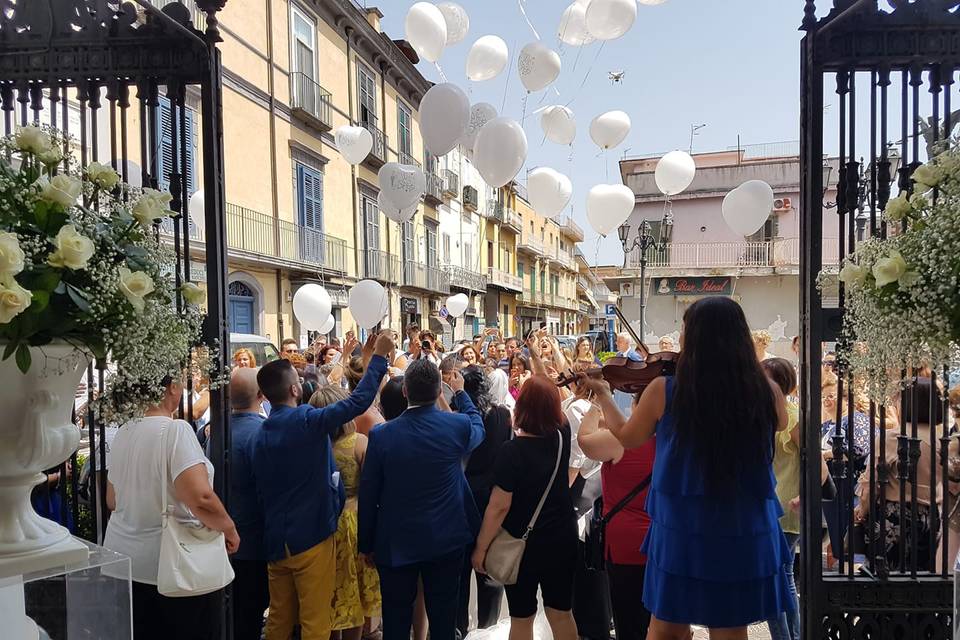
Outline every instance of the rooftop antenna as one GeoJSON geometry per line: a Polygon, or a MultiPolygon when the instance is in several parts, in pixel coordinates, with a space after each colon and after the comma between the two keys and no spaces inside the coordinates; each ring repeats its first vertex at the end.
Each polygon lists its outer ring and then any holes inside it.
{"type": "Polygon", "coordinates": [[[708,125],[704,123],[702,124],[691,124],[689,149],[688,153],[692,155],[693,151],[694,143],[694,138],[699,135],[699,131],[708,125]]]}

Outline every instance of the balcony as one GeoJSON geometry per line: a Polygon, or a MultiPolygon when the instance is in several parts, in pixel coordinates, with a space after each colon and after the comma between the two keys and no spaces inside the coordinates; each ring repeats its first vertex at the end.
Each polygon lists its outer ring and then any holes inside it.
{"type": "Polygon", "coordinates": [[[414,156],[409,153],[400,150],[397,154],[399,163],[405,165],[411,166],[422,167],[421,163],[414,156]]]}
{"type": "Polygon", "coordinates": [[[550,256],[550,260],[559,267],[571,271],[576,271],[577,269],[575,259],[571,253],[561,249],[554,249],[554,255],[550,256]]]}
{"type": "Polygon", "coordinates": [[[443,179],[443,195],[449,198],[456,198],[460,191],[459,183],[460,184],[459,174],[449,169],[444,171],[442,175],[443,179]]]}
{"type": "Polygon", "coordinates": [[[558,222],[562,233],[577,242],[582,242],[585,236],[582,228],[574,222],[571,216],[564,216],[557,220],[558,222]]]}
{"type": "Polygon", "coordinates": [[[524,290],[518,297],[518,302],[522,304],[531,305],[542,305],[544,301],[544,296],[543,292],[539,291],[524,290]]]}
{"type": "Polygon", "coordinates": [[[443,179],[438,175],[434,173],[426,173],[426,188],[424,196],[427,203],[437,205],[442,203],[443,190],[443,179]]]}
{"type": "Polygon", "coordinates": [[[332,128],[332,119],[331,94],[309,76],[301,72],[290,73],[291,91],[291,110],[294,115],[317,128],[328,131],[332,128]]]}
{"type": "Polygon", "coordinates": [[[546,249],[544,243],[540,238],[536,237],[534,233],[527,231],[525,231],[518,236],[517,246],[518,250],[527,252],[537,256],[542,256],[546,255],[546,249]]]}
{"type": "MultiPolygon", "coordinates": [[[[790,238],[756,242],[704,243],[668,243],[664,252],[647,251],[647,268],[665,272],[685,270],[724,271],[748,269],[778,271],[797,271],[800,261],[800,247],[798,238],[790,238]]],[[[837,238],[826,238],[822,244],[822,258],[824,267],[837,266],[839,246],[837,238]]],[[[633,269],[640,268],[640,256],[637,250],[630,253],[627,266],[633,269]]]]}
{"type": "Polygon", "coordinates": [[[466,185],[463,188],[462,199],[464,210],[475,212],[479,210],[479,199],[477,189],[470,185],[466,185]]]}
{"type": "Polygon", "coordinates": [[[373,146],[370,153],[364,161],[377,169],[387,162],[388,139],[386,135],[375,123],[362,121],[357,124],[368,130],[371,134],[373,138],[373,146]]]}
{"type": "Polygon", "coordinates": [[[505,208],[502,220],[502,226],[508,230],[518,234],[522,232],[523,221],[521,216],[514,210],[509,208],[505,208]]]}
{"type": "Polygon", "coordinates": [[[446,295],[450,295],[450,275],[437,267],[431,267],[415,261],[407,260],[404,264],[403,286],[446,295]]]}
{"type": "Polygon", "coordinates": [[[389,284],[398,284],[401,279],[401,262],[399,257],[378,249],[367,249],[364,253],[363,266],[364,278],[376,280],[382,283],[389,284]]]}
{"type": "MultiPolygon", "coordinates": [[[[228,252],[231,256],[244,258],[297,268],[328,271],[343,274],[347,272],[347,242],[322,231],[277,218],[251,209],[228,203],[225,210],[228,252]]],[[[199,244],[205,242],[205,230],[191,219],[189,226],[189,238],[199,244]]],[[[162,236],[172,237],[174,230],[174,220],[166,219],[159,225],[162,236]]]]}
{"type": "Polygon", "coordinates": [[[504,210],[504,205],[497,200],[491,200],[493,199],[487,201],[485,216],[489,219],[499,222],[503,222],[504,210]]]}
{"type": "Polygon", "coordinates": [[[450,287],[473,292],[485,292],[488,285],[488,279],[485,275],[467,268],[455,265],[446,265],[441,268],[449,275],[450,287]]]}
{"type": "Polygon", "coordinates": [[[519,293],[523,291],[523,283],[520,277],[495,268],[489,268],[488,273],[489,285],[495,287],[509,291],[519,293]]]}

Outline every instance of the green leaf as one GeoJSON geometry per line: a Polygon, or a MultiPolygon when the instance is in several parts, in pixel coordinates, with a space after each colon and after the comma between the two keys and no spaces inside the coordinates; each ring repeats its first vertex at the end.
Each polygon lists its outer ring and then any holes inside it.
{"type": "Polygon", "coordinates": [[[16,350],[16,363],[20,371],[25,374],[30,368],[32,360],[29,348],[26,343],[21,343],[16,350]]]}
{"type": "Polygon", "coordinates": [[[67,284],[67,294],[77,307],[84,313],[88,313],[90,310],[90,306],[85,293],[73,285],[67,284]]]}
{"type": "Polygon", "coordinates": [[[2,356],[2,360],[6,360],[12,355],[19,345],[19,341],[12,341],[7,344],[2,356]]]}
{"type": "Polygon", "coordinates": [[[47,221],[45,225],[43,225],[46,232],[52,236],[56,235],[66,223],[68,219],[67,211],[56,209],[49,212],[47,221]]]}
{"type": "Polygon", "coordinates": [[[62,274],[60,270],[51,267],[47,265],[40,265],[19,275],[18,279],[24,287],[31,291],[41,290],[51,292],[55,290],[61,282],[62,274]]]}
{"type": "Polygon", "coordinates": [[[49,304],[50,298],[50,292],[43,290],[34,290],[32,293],[32,298],[31,311],[38,313],[46,309],[49,304]]]}
{"type": "Polygon", "coordinates": [[[38,200],[34,208],[34,214],[35,222],[40,229],[45,229],[47,225],[48,216],[50,209],[50,204],[47,202],[42,200],[38,200]]]}

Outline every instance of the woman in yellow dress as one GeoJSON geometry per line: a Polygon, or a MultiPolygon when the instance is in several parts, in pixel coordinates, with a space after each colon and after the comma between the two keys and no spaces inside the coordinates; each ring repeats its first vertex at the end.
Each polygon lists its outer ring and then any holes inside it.
{"type": "MultiPolygon", "coordinates": [[[[339,633],[342,640],[360,640],[365,618],[379,616],[381,608],[379,577],[376,568],[358,553],[357,498],[360,476],[367,445],[367,437],[357,432],[355,424],[351,421],[343,425],[338,431],[334,440],[334,456],[346,493],[346,500],[335,535],[336,557],[336,584],[332,604],[331,629],[334,634],[339,633]]],[[[310,400],[310,404],[316,407],[324,407],[347,398],[349,394],[340,387],[326,386],[317,390],[310,400]]]]}

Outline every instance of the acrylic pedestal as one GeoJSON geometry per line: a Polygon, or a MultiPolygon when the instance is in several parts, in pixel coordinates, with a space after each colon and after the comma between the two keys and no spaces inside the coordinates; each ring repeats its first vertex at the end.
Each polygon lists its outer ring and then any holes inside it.
{"type": "Polygon", "coordinates": [[[5,640],[131,640],[132,636],[130,561],[127,557],[85,542],[90,554],[83,562],[7,578],[0,579],[0,636],[5,640]]]}

